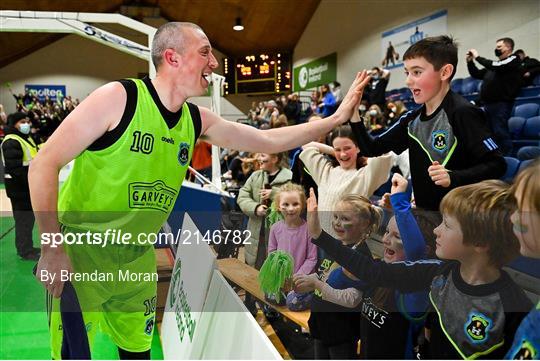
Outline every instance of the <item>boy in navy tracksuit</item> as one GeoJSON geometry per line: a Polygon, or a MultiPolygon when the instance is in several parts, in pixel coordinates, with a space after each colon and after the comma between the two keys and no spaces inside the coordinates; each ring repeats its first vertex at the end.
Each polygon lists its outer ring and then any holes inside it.
{"type": "Polygon", "coordinates": [[[457,65],[457,46],[449,36],[439,36],[424,39],[412,45],[403,56],[407,78],[406,83],[412,93],[415,102],[423,106],[405,114],[388,130],[376,138],[371,137],[358,117],[351,119],[351,124],[363,156],[371,157],[381,155],[389,151],[393,151],[399,154],[408,148],[412,181],[416,205],[421,208],[437,211],[440,203],[445,194],[455,187],[474,183],[487,179],[499,179],[506,171],[506,164],[489,130],[483,111],[469,103],[466,99],[450,90],[450,82],[455,74],[457,65]]]}

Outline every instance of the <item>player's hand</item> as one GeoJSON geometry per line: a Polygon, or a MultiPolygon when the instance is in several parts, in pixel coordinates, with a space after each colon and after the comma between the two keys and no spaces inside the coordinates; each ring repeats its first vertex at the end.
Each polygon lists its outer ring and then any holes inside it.
{"type": "Polygon", "coordinates": [[[310,292],[314,291],[318,282],[320,282],[316,274],[315,273],[308,275],[301,274],[297,274],[293,276],[294,287],[294,291],[298,293],[303,293],[310,292]]]}
{"type": "Polygon", "coordinates": [[[61,296],[65,282],[61,280],[61,270],[67,271],[69,274],[73,271],[71,263],[62,246],[55,248],[47,247],[42,249],[41,256],[38,262],[36,276],[39,282],[43,284],[46,289],[53,297],[58,298],[61,296]]]}
{"type": "Polygon", "coordinates": [[[441,165],[435,160],[428,169],[428,173],[432,180],[435,184],[446,188],[450,186],[451,182],[449,171],[442,165],[441,165]]]}
{"type": "Polygon", "coordinates": [[[256,209],[256,215],[260,217],[265,217],[267,212],[268,207],[265,205],[258,205],[256,209]]]}
{"type": "Polygon", "coordinates": [[[371,79],[367,73],[365,69],[361,72],[357,73],[356,77],[348,91],[337,110],[335,114],[336,114],[341,124],[349,120],[353,116],[353,111],[357,111],[358,107],[358,103],[360,102],[364,88],[368,84],[371,79]]]}
{"type": "Polygon", "coordinates": [[[313,188],[310,188],[310,195],[307,201],[307,217],[308,231],[311,237],[315,239],[319,237],[322,231],[318,215],[318,206],[316,196],[313,188]]]}
{"type": "Polygon", "coordinates": [[[391,194],[402,193],[406,192],[408,185],[408,181],[402,175],[398,173],[394,173],[391,183],[392,183],[391,188],[391,194]]]}

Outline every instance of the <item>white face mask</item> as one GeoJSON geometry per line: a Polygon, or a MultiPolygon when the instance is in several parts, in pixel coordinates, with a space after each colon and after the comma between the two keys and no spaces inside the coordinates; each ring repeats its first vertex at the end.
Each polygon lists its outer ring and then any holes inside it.
{"type": "Polygon", "coordinates": [[[29,134],[31,129],[31,124],[27,123],[25,123],[20,125],[20,132],[24,134],[29,134]]]}
{"type": "Polygon", "coordinates": [[[373,109],[369,111],[369,114],[372,116],[377,116],[377,110],[373,109]]]}
{"type": "Polygon", "coordinates": [[[366,106],[364,105],[360,105],[359,108],[360,111],[365,111],[366,110],[366,106]]]}

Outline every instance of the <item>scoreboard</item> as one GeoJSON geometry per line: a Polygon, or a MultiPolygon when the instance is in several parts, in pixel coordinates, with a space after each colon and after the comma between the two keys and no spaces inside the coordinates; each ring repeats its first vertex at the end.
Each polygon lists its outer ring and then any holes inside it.
{"type": "Polygon", "coordinates": [[[282,53],[263,53],[256,55],[249,55],[237,58],[224,58],[223,62],[223,66],[225,78],[225,95],[230,94],[262,94],[279,93],[291,90],[291,58],[290,54],[282,53]]]}

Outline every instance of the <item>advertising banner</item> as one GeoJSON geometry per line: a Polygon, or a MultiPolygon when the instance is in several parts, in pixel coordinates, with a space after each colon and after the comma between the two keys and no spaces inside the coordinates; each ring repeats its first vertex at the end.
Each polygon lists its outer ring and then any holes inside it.
{"type": "Polygon", "coordinates": [[[30,94],[37,96],[42,103],[47,95],[52,101],[62,100],[66,95],[66,85],[43,85],[25,84],[25,90],[28,90],[30,94]]]}
{"type": "Polygon", "coordinates": [[[327,84],[337,79],[337,53],[333,53],[324,57],[323,57],[293,68],[293,91],[299,91],[314,88],[324,84],[327,84]]]}
{"type": "Polygon", "coordinates": [[[402,57],[406,50],[414,43],[427,37],[442,35],[447,34],[447,10],[442,10],[433,14],[417,20],[408,23],[387,31],[382,34],[381,45],[381,56],[383,68],[391,69],[403,66],[402,57]]]}

